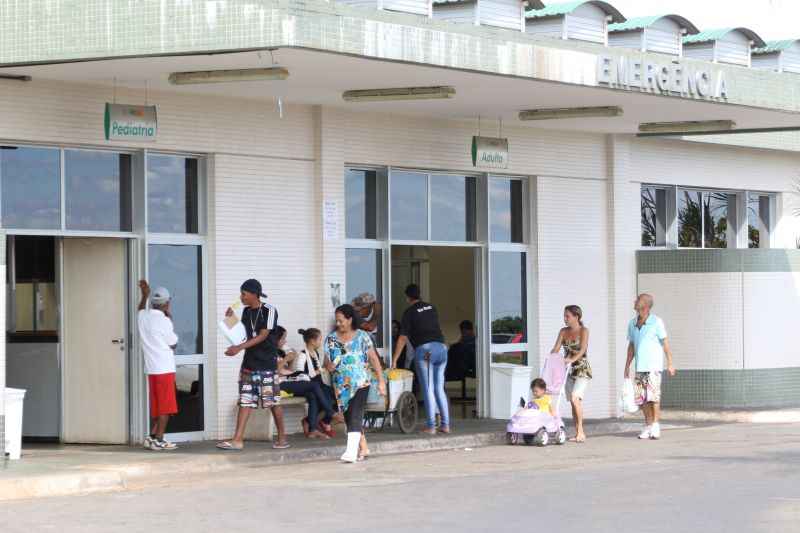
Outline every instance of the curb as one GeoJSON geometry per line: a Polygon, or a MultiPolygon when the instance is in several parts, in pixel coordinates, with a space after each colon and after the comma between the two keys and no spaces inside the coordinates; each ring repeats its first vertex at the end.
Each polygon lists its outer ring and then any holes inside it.
{"type": "Polygon", "coordinates": [[[771,410],[757,411],[749,410],[691,411],[665,410],[662,413],[662,419],[690,423],[706,423],[710,422],[727,423],[770,424],[777,424],[800,423],[800,409],[788,409],[784,410],[771,410]]]}
{"type": "MultiPolygon", "coordinates": [[[[175,456],[162,456],[149,460],[96,467],[91,470],[32,475],[6,478],[0,472],[0,502],[16,500],[118,491],[126,490],[131,485],[145,483],[150,479],[163,479],[171,475],[185,477],[213,473],[221,473],[244,467],[264,467],[320,461],[337,461],[342,451],[342,446],[337,444],[311,448],[292,448],[281,451],[266,449],[239,455],[230,452],[217,454],[211,461],[208,455],[181,455],[177,461],[175,456]]],[[[505,443],[505,431],[495,430],[469,434],[379,441],[369,444],[373,454],[384,456],[402,454],[475,448],[496,445],[505,443]]],[[[587,435],[596,436],[625,433],[639,430],[640,422],[610,420],[597,423],[586,422],[587,435]]]]}

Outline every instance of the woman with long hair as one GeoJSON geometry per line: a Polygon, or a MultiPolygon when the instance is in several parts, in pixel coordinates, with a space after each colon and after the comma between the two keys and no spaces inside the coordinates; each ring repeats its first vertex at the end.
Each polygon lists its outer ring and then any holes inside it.
{"type": "Polygon", "coordinates": [[[319,382],[312,380],[310,374],[300,370],[295,370],[295,362],[299,356],[298,352],[286,346],[287,331],[281,326],[276,326],[275,333],[278,343],[279,354],[282,359],[279,369],[281,376],[280,389],[297,397],[304,397],[308,406],[308,416],[302,420],[304,433],[307,438],[330,438],[335,434],[331,426],[331,422],[334,412],[330,400],[324,393],[319,382]]]}
{"type": "Polygon", "coordinates": [[[571,403],[573,416],[576,427],[576,435],[570,439],[571,442],[582,443],[586,440],[583,424],[583,408],[582,404],[588,384],[592,378],[592,373],[587,354],[589,338],[589,329],[583,325],[583,311],[578,305],[567,305],[564,310],[564,322],[566,326],[559,331],[560,332],[551,353],[558,353],[563,349],[566,365],[570,363],[571,367],[567,382],[566,391],[571,403]]]}
{"type": "Polygon", "coordinates": [[[333,382],[340,408],[344,415],[347,432],[347,447],[340,459],[344,462],[353,463],[367,458],[369,451],[363,431],[363,418],[371,380],[370,365],[377,376],[380,395],[386,396],[386,388],[379,356],[369,334],[359,328],[359,316],[351,305],[345,304],[338,307],[335,312],[336,329],[326,337],[323,345],[327,369],[332,372],[333,382]]]}

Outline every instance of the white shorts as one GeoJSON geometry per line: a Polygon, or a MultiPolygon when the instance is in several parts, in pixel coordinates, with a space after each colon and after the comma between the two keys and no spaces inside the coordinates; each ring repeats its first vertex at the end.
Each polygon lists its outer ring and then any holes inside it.
{"type": "Polygon", "coordinates": [[[574,396],[581,400],[584,399],[586,390],[591,380],[588,378],[568,378],[566,386],[566,392],[567,398],[571,400],[573,396],[574,396]]]}

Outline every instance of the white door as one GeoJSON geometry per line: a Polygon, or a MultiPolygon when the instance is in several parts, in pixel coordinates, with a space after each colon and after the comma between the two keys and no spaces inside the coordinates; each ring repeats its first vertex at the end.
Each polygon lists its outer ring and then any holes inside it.
{"type": "Polygon", "coordinates": [[[126,443],[128,435],[126,370],[128,361],[126,317],[126,290],[127,284],[126,243],[123,239],[97,238],[75,239],[67,238],[63,242],[63,317],[64,351],[63,408],[63,441],[77,443],[126,443]]]}

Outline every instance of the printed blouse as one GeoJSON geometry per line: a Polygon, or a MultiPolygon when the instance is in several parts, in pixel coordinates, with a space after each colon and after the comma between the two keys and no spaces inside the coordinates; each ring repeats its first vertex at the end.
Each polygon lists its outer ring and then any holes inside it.
{"type": "Polygon", "coordinates": [[[358,330],[351,341],[347,342],[341,341],[334,331],[327,336],[324,343],[324,355],[332,362],[336,369],[332,376],[333,386],[336,391],[340,407],[344,412],[348,407],[349,403],[359,389],[370,386],[370,374],[368,352],[375,348],[368,333],[362,330],[358,330]]]}

